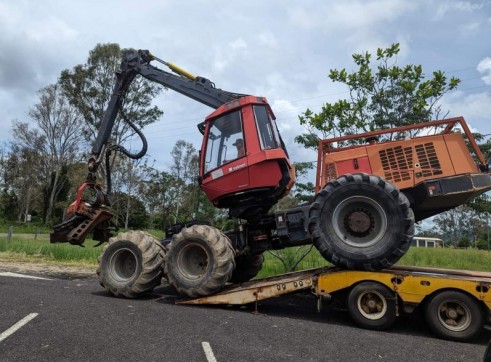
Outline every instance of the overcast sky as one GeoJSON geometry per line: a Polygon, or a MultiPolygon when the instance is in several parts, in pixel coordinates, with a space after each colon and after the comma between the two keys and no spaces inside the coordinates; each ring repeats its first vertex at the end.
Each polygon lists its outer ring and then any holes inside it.
{"type": "MultiPolygon", "coordinates": [[[[491,1],[401,0],[358,1],[262,0],[235,1],[205,0],[160,0],[156,1],[94,0],[0,0],[0,142],[9,140],[12,120],[28,121],[27,112],[37,101],[38,90],[57,81],[61,71],[86,62],[90,50],[100,43],[117,43],[123,48],[148,49],[157,56],[213,81],[219,89],[267,97],[277,117],[280,130],[287,144],[293,161],[315,161],[316,155],[293,144],[293,137],[302,132],[297,116],[307,108],[318,112],[325,101],[333,102],[347,96],[346,90],[328,79],[329,69],[337,68],[355,69],[351,56],[355,52],[374,51],[396,42],[402,44],[397,64],[422,64],[425,74],[440,69],[463,80],[458,90],[443,99],[443,109],[450,110],[450,116],[464,116],[473,129],[486,134],[491,133],[491,1]]],[[[168,90],[155,101],[165,112],[163,119],[146,129],[150,145],[149,153],[159,168],[166,169],[170,164],[169,152],[178,139],[189,141],[199,148],[202,140],[195,126],[213,110],[168,90]]]]}

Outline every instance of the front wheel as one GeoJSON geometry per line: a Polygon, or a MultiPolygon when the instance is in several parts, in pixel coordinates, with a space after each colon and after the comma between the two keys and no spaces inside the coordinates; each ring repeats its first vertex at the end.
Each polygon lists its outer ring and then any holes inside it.
{"type": "Polygon", "coordinates": [[[397,262],[408,249],[414,232],[414,215],[410,207],[408,199],[393,185],[378,176],[362,174],[344,175],[326,185],[316,196],[309,210],[309,230],[312,236],[314,244],[324,258],[334,264],[347,269],[370,270],[378,270],[389,266],[397,262]]]}
{"type": "Polygon", "coordinates": [[[160,241],[152,235],[142,231],[132,231],[123,233],[109,239],[109,244],[104,248],[102,253],[98,259],[99,266],[97,272],[100,284],[114,296],[132,298],[140,296],[153,290],[156,286],[160,285],[163,273],[162,262],[163,264],[163,250],[159,245],[160,241]]]}
{"type": "Polygon", "coordinates": [[[385,286],[374,282],[363,282],[353,287],[349,294],[348,301],[348,307],[351,318],[361,327],[374,330],[384,330],[394,323],[396,319],[396,305],[395,294],[385,286]]]}
{"type": "Polygon", "coordinates": [[[466,341],[477,337],[481,332],[484,326],[484,314],[483,309],[474,298],[468,295],[457,291],[445,291],[437,294],[431,298],[425,309],[426,320],[431,330],[437,335],[443,338],[459,341],[466,341]]]}

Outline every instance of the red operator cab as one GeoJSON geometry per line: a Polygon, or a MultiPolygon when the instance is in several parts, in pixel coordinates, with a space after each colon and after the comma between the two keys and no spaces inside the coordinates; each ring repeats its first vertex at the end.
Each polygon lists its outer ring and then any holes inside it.
{"type": "Polygon", "coordinates": [[[228,208],[232,217],[246,218],[259,213],[264,213],[281,198],[288,194],[295,181],[294,166],[290,163],[286,149],[277,128],[274,115],[265,97],[246,96],[222,105],[206,118],[198,127],[204,136],[200,154],[200,186],[211,202],[218,208],[228,208]]]}

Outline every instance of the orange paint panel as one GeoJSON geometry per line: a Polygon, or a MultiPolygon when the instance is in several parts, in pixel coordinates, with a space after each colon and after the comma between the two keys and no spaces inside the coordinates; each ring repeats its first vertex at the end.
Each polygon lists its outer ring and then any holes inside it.
{"type": "Polygon", "coordinates": [[[476,164],[469,153],[464,141],[462,135],[458,134],[445,134],[444,137],[447,147],[448,151],[451,155],[452,164],[456,174],[474,173],[479,172],[476,164]]]}
{"type": "Polygon", "coordinates": [[[369,161],[368,157],[363,157],[361,158],[356,158],[351,160],[341,161],[336,164],[337,172],[338,175],[357,173],[366,173],[371,174],[372,172],[369,161]]]}

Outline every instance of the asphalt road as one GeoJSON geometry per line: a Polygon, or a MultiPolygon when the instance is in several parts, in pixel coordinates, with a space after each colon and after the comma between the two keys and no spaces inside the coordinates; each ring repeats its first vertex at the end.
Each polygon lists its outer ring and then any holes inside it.
{"type": "Polygon", "coordinates": [[[393,328],[385,332],[377,332],[359,329],[350,321],[347,312],[329,307],[317,313],[315,299],[308,295],[295,295],[259,303],[259,314],[253,314],[254,307],[192,306],[174,305],[178,297],[171,287],[158,287],[153,294],[143,299],[132,300],[110,297],[99,285],[96,278],[63,279],[55,278],[49,280],[20,278],[2,273],[0,277],[0,361],[243,361],[419,361],[481,361],[491,333],[487,331],[480,339],[471,343],[458,343],[438,339],[431,335],[420,317],[401,317],[393,328]],[[33,318],[13,332],[12,327],[27,316],[33,318]]]}

